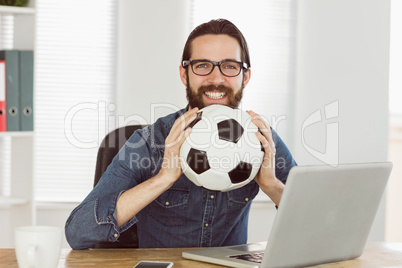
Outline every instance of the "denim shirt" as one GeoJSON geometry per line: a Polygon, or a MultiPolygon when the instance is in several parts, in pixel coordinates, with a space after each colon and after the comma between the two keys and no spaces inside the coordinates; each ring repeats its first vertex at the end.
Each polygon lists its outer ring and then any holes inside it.
{"type": "MultiPolygon", "coordinates": [[[[137,223],[139,247],[143,248],[184,247],[199,247],[222,246],[242,244],[247,242],[248,215],[252,201],[259,191],[259,186],[254,180],[242,187],[228,192],[213,191],[202,187],[198,187],[183,174],[179,178],[173,185],[126,223],[119,228],[116,219],[116,204],[119,197],[123,192],[157,175],[161,168],[164,152],[164,143],[176,119],[185,112],[187,108],[157,120],[154,124],[134,133],[114,158],[96,186],[77,208],[73,210],[66,223],[65,232],[67,240],[73,249],[81,249],[88,248],[99,242],[118,241],[120,234],[137,223]]],[[[276,177],[285,184],[290,169],[296,165],[288,149],[276,132],[272,131],[276,149],[276,177]]]]}

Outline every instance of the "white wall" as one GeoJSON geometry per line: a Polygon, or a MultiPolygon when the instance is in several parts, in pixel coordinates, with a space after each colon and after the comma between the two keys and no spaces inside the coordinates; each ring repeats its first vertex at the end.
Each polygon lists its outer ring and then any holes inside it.
{"type": "MultiPolygon", "coordinates": [[[[295,139],[294,155],[300,164],[324,164],[318,158],[325,159],[334,164],[338,158],[340,163],[387,161],[388,133],[388,78],[389,60],[390,4],[389,0],[300,0],[298,2],[296,68],[295,139]],[[334,114],[334,118],[326,120],[324,111],[322,120],[305,128],[304,133],[305,147],[302,140],[303,124],[316,110],[323,110],[326,105],[334,114]],[[330,128],[326,130],[326,123],[333,123],[330,128]],[[307,148],[315,150],[316,158],[307,148]],[[334,106],[327,106],[335,102],[334,106]],[[327,133],[331,135],[326,138],[327,133]]],[[[382,204],[375,223],[371,238],[373,240],[384,240],[384,204],[382,204]]]]}
{"type": "Polygon", "coordinates": [[[179,68],[183,47],[190,30],[188,17],[190,12],[189,1],[183,0],[162,1],[158,0],[141,1],[137,0],[120,0],[118,4],[118,36],[117,81],[117,114],[126,118],[131,117],[133,124],[143,119],[149,124],[162,115],[174,112],[174,108],[159,108],[151,110],[152,105],[177,107],[176,110],[184,107],[187,103],[185,96],[185,89],[179,78],[179,68]]]}

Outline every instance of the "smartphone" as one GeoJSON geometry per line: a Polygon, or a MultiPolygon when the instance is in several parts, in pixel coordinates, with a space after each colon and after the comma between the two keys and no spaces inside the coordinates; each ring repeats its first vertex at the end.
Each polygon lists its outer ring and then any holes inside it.
{"type": "Polygon", "coordinates": [[[133,268],[169,268],[173,267],[173,262],[169,262],[151,261],[140,261],[140,262],[136,264],[133,268]]]}

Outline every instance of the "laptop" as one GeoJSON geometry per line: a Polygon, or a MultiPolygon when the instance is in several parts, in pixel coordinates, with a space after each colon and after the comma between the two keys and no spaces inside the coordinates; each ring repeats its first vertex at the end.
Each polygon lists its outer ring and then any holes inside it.
{"type": "Polygon", "coordinates": [[[291,169],[283,195],[267,242],[224,247],[207,248],[184,251],[181,255],[185,258],[233,267],[250,267],[270,268],[307,266],[353,259],[359,257],[363,252],[392,168],[392,163],[388,162],[381,163],[345,164],[336,167],[326,166],[298,166],[291,169]],[[257,260],[260,254],[261,261],[257,260]]]}

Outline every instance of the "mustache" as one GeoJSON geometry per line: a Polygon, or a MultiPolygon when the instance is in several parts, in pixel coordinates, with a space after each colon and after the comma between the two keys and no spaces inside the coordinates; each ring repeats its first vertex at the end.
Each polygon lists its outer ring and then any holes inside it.
{"type": "Polygon", "coordinates": [[[209,91],[218,91],[224,93],[230,93],[231,91],[231,89],[230,88],[223,85],[217,85],[219,86],[213,85],[209,85],[207,86],[203,86],[199,87],[199,92],[203,93],[209,91]]]}

